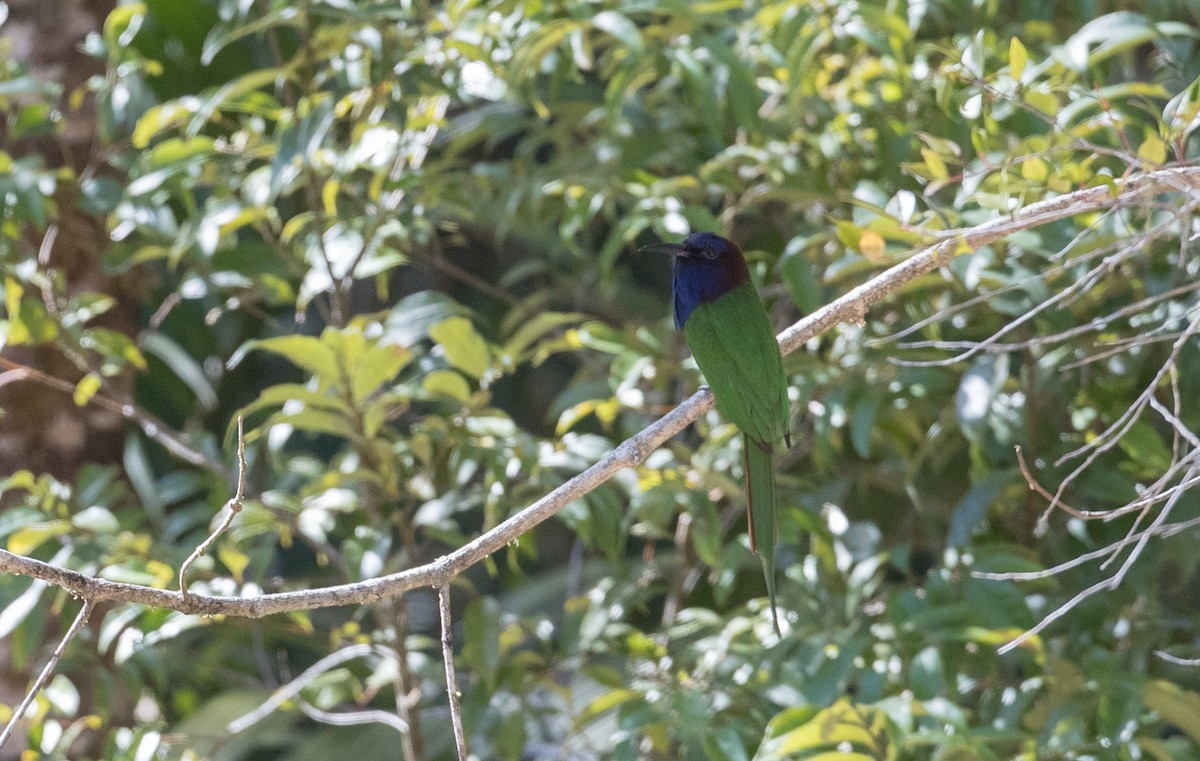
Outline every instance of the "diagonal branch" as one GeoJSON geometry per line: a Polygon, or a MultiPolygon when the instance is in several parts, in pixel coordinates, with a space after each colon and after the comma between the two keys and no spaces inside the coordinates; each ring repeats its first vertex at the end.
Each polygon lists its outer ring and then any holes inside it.
{"type": "Polygon", "coordinates": [[[21,703],[13,713],[8,723],[0,734],[0,748],[4,745],[14,732],[16,727],[23,719],[31,703],[46,685],[68,647],[88,619],[95,606],[94,601],[86,600],[73,622],[66,632],[38,677],[30,687],[21,703]]]}
{"type": "MultiPolygon", "coordinates": [[[[661,445],[714,406],[709,389],[703,387],[668,414],[617,446],[612,452],[553,491],[460,548],[425,565],[367,581],[322,588],[248,597],[216,597],[190,594],[186,600],[177,592],[103,580],[0,550],[0,571],[38,578],[65,589],[86,600],[135,602],[192,614],[260,617],[285,612],[373,602],[395,598],[412,589],[424,587],[442,588],[460,573],[508,544],[614,476],[620,469],[637,466],[661,445]]],[[[1181,166],[1138,174],[1116,184],[1116,191],[1105,185],[1081,190],[1029,205],[1011,215],[996,218],[975,227],[931,233],[936,241],[784,330],[779,337],[784,353],[789,353],[843,322],[860,323],[871,307],[909,281],[948,263],[957,255],[1003,239],[1015,233],[1080,214],[1147,202],[1156,194],[1184,192],[1200,195],[1200,166],[1181,166]]]]}

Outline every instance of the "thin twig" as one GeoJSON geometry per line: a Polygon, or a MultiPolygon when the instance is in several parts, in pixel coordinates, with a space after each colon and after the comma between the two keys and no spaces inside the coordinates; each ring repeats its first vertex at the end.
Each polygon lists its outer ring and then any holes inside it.
{"type": "Polygon", "coordinates": [[[459,761],[467,761],[468,755],[462,716],[461,703],[454,663],[453,643],[451,631],[452,623],[450,605],[450,585],[446,584],[439,588],[439,609],[441,632],[441,641],[450,711],[457,752],[459,761]]]}
{"type": "Polygon", "coordinates": [[[302,713],[318,722],[335,726],[349,726],[371,724],[383,724],[394,728],[403,736],[407,736],[409,731],[409,725],[402,719],[396,715],[383,710],[371,709],[346,712],[332,712],[321,709],[300,698],[297,702],[302,713]]]}
{"type": "Polygon", "coordinates": [[[1196,667],[1200,666],[1200,658],[1184,659],[1161,650],[1157,650],[1153,653],[1161,659],[1172,664],[1188,667],[1196,667]]]}
{"type": "Polygon", "coordinates": [[[1049,298],[1042,300],[1019,316],[1005,322],[1004,326],[982,341],[972,343],[968,349],[951,357],[935,360],[909,360],[893,359],[894,364],[911,367],[946,367],[960,364],[980,352],[987,350],[998,342],[1000,338],[1023,324],[1032,320],[1038,315],[1070,297],[1074,292],[1090,290],[1096,282],[1120,263],[1124,257],[1131,256],[1136,249],[1131,248],[1122,255],[1114,255],[1105,259],[1098,265],[1079,278],[1073,283],[1049,298]]]}
{"type": "Polygon", "coordinates": [[[243,509],[244,494],[247,466],[245,456],[245,445],[243,423],[243,418],[240,414],[237,419],[238,437],[237,451],[238,457],[238,475],[235,493],[223,508],[227,513],[220,524],[189,556],[180,566],[179,576],[180,594],[186,601],[189,597],[186,576],[191,565],[209,550],[219,537],[228,529],[235,517],[243,509]]]}
{"type": "Polygon", "coordinates": [[[408,644],[407,640],[410,630],[407,598],[403,596],[391,602],[388,608],[393,613],[396,642],[393,644],[394,656],[397,660],[397,668],[393,682],[397,715],[408,724],[410,730],[401,737],[401,749],[404,761],[421,761],[421,742],[420,723],[411,716],[412,711],[418,705],[420,698],[420,690],[414,687],[414,680],[408,661],[408,644]]]}
{"type": "Polygon", "coordinates": [[[1070,484],[1083,472],[1103,453],[1114,447],[1139,419],[1158,385],[1166,374],[1169,367],[1174,365],[1182,349],[1187,342],[1200,328],[1200,316],[1197,316],[1172,346],[1171,353],[1150,382],[1130,407],[1110,426],[1087,444],[1063,455],[1054,464],[1060,466],[1069,460],[1080,456],[1087,452],[1087,456],[1060,484],[1052,500],[1038,521],[1037,532],[1044,533],[1047,527],[1049,516],[1070,484]]]}
{"type": "MultiPolygon", "coordinates": [[[[222,464],[205,453],[190,446],[164,422],[131,401],[119,401],[97,392],[87,402],[113,412],[138,426],[147,437],[164,447],[169,453],[190,464],[220,475],[227,473],[222,464]]],[[[34,381],[73,396],[76,388],[74,384],[12,360],[0,355],[0,367],[8,370],[4,374],[5,381],[34,381]]]]}
{"type": "MultiPolygon", "coordinates": [[[[268,700],[254,710],[230,722],[225,729],[228,734],[235,734],[245,730],[265,718],[298,694],[315,679],[341,663],[363,657],[373,653],[389,659],[394,655],[385,648],[376,644],[359,644],[346,647],[320,659],[294,679],[276,690],[268,700]]],[[[387,723],[398,728],[402,720],[397,717],[387,723]]],[[[402,731],[407,731],[406,724],[402,731]]]]}
{"type": "Polygon", "coordinates": [[[1158,412],[1172,427],[1176,435],[1186,439],[1194,449],[1200,449],[1200,438],[1185,425],[1178,417],[1179,403],[1177,377],[1177,373],[1172,371],[1172,387],[1175,398],[1176,412],[1173,412],[1155,398],[1151,398],[1150,403],[1151,408],[1158,412]]]}
{"type": "MultiPolygon", "coordinates": [[[[930,325],[941,321],[958,313],[979,305],[1005,293],[1020,289],[1036,281],[1048,281],[1066,272],[1072,267],[1083,261],[1102,256],[1118,249],[1119,243],[1115,242],[1100,249],[1094,250],[1044,271],[1034,272],[995,289],[977,295],[941,310],[915,323],[889,335],[871,339],[865,343],[870,349],[896,342],[930,325]]],[[[1087,235],[1100,227],[1102,223],[1115,213],[1115,209],[1110,209],[1081,231],[1074,238],[1059,254],[1064,254],[1086,239],[1087,235]]],[[[1164,229],[1176,223],[1173,219],[1171,223],[1162,225],[1164,229]]]]}
{"type": "MultiPolygon", "coordinates": [[[[1004,343],[994,343],[981,347],[981,341],[968,341],[930,340],[906,342],[896,347],[900,349],[919,349],[962,350],[980,347],[991,353],[1004,353],[1057,344],[1078,336],[1103,330],[1114,321],[1138,314],[1147,307],[1200,288],[1200,282],[1193,282],[1140,300],[1105,315],[1094,318],[1084,324],[1050,335],[1031,338],[1024,341],[1004,343]]],[[[871,343],[879,345],[884,339],[876,339],[871,343]]]]}
{"type": "MultiPolygon", "coordinates": [[[[1115,543],[1088,552],[1054,566],[1038,571],[1018,572],[996,572],[974,571],[971,575],[976,578],[1005,581],[1035,581],[1048,579],[1091,561],[1110,554],[1115,543]]],[[[1196,527],[1200,525],[1200,518],[1194,518],[1189,520],[1143,531],[1135,535],[1133,539],[1139,539],[1145,536],[1157,536],[1166,538],[1196,527]]]]}
{"type": "Polygon", "coordinates": [[[1085,519],[1091,517],[1088,511],[1077,510],[1061,500],[1055,500],[1054,496],[1040,484],[1029,469],[1024,456],[1023,448],[1019,444],[1015,448],[1020,471],[1024,477],[1029,488],[1072,516],[1085,519]]]}
{"type": "Polygon", "coordinates": [[[0,735],[0,747],[1,749],[13,733],[17,725],[22,719],[32,702],[44,687],[50,678],[70,643],[78,633],[89,617],[95,605],[93,600],[85,600],[77,616],[60,641],[43,670],[31,686],[21,703],[14,711],[10,720],[0,735]]]}
{"type": "MultiPolygon", "coordinates": [[[[1052,623],[1089,598],[1102,591],[1116,589],[1120,585],[1128,571],[1144,549],[1149,540],[1163,524],[1184,491],[1180,490],[1176,492],[1160,511],[1154,522],[1144,531],[1118,571],[1111,576],[1096,583],[1078,593],[1068,601],[1049,613],[1031,628],[998,649],[998,653],[1005,654],[1037,635],[1052,623]]],[[[1195,467],[1189,472],[1188,477],[1194,475],[1199,468],[1195,467]]]]}

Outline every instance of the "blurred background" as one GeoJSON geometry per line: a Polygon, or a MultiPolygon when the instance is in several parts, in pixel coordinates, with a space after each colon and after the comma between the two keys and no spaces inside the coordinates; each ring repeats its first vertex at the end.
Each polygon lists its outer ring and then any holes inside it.
{"type": "MultiPolygon", "coordinates": [[[[636,248],[699,230],[721,231],[741,243],[776,327],[783,328],[938,238],[1084,187],[1111,187],[1111,207],[1026,229],[906,284],[854,325],[844,324],[788,357],[796,446],[780,458],[782,639],[772,634],[760,567],[745,538],[740,435],[715,413],[455,581],[454,634],[468,743],[478,759],[1198,759],[1200,751],[1200,615],[1198,439],[1196,191],[1185,183],[1128,201],[1118,182],[1194,158],[1200,115],[1200,9],[1185,0],[907,0],[839,2],[193,0],[0,2],[0,338],[0,537],[8,550],[110,579],[173,589],[181,562],[209,534],[236,481],[236,415],[246,416],[248,502],[229,533],[191,570],[192,591],[243,596],[358,581],[430,562],[531,503],[670,410],[701,382],[671,321],[669,261],[636,248]],[[996,651],[1067,604],[1071,607],[1012,651],[996,651]]],[[[434,592],[418,590],[399,602],[248,620],[210,620],[132,605],[100,605],[2,758],[452,759],[434,592]],[[225,729],[322,657],[365,642],[379,647],[310,679],[299,697],[238,734],[225,729]],[[409,731],[372,719],[371,709],[398,715],[409,731]]],[[[66,592],[17,576],[0,577],[0,718],[7,718],[79,609],[66,592]]]]}

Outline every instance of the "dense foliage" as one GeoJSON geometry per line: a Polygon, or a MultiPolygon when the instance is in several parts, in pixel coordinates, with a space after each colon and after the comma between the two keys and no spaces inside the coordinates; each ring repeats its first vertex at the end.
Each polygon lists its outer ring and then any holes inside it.
{"type": "MultiPolygon", "coordinates": [[[[741,243],[778,326],[792,323],[948,229],[975,225],[1082,186],[1114,187],[1112,210],[1047,224],[958,256],[945,270],[909,283],[882,306],[787,358],[799,443],[781,465],[783,638],[774,637],[743,523],[740,437],[715,414],[457,581],[455,638],[468,741],[478,758],[1192,759],[1200,755],[1200,672],[1153,654],[1200,655],[1200,557],[1190,552],[1200,500],[1186,490],[1101,522],[1053,510],[1021,474],[1017,446],[1034,477],[1075,512],[1120,509],[1164,476],[1171,485],[1193,477],[1199,427],[1194,189],[1131,205],[1118,201],[1116,178],[1195,157],[1200,108],[1200,16],[1185,0],[750,2],[490,2],[147,0],[120,4],[84,49],[107,67],[76,93],[35,80],[13,59],[0,66],[0,215],[6,357],[38,349],[62,358],[60,403],[117,410],[126,420],[121,445],[65,472],[19,465],[4,476],[0,534],[8,550],[117,580],[167,587],[234,489],[236,415],[246,416],[250,502],[192,574],[194,592],[249,594],[362,580],[430,561],[529,504],[660,416],[699,382],[670,320],[668,263],[636,253],[637,246],[695,230],[724,230],[741,243]],[[1116,588],[1094,595],[1008,654],[996,649],[1114,570],[1105,555],[1027,583],[978,574],[1049,569],[1152,525],[1177,535],[1149,539],[1116,588]],[[38,254],[48,232],[81,213],[101,221],[104,285],[76,279],[72,263],[38,254]],[[95,98],[98,138],[83,168],[45,158],[71,105],[95,98]]],[[[26,740],[47,755],[107,758],[452,758],[434,594],[414,592],[405,603],[255,620],[209,620],[129,605],[99,609],[42,697],[26,740]],[[329,670],[263,722],[230,737],[224,727],[323,656],[357,642],[384,648],[329,670]],[[389,725],[339,726],[313,711],[390,710],[413,724],[401,743],[389,725]]],[[[0,578],[0,629],[16,672],[35,673],[78,608],[66,593],[16,577],[0,578]]],[[[0,376],[11,409],[38,381],[0,376]]]]}

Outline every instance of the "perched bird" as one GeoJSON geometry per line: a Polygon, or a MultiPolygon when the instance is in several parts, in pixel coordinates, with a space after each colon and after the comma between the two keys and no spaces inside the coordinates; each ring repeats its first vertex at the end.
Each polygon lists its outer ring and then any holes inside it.
{"type": "Polygon", "coordinates": [[[774,627],[778,633],[773,556],[776,543],[776,493],[772,462],[776,444],[782,438],[790,448],[788,396],[780,349],[766,312],[750,278],[743,252],[733,241],[708,231],[691,234],[680,243],[663,243],[641,249],[671,254],[675,326],[684,332],[685,339],[716,400],[718,411],[743,431],[750,545],[763,562],[774,627]]]}

